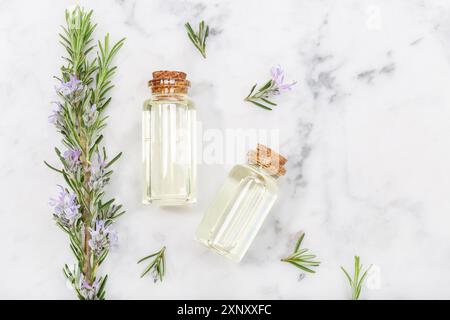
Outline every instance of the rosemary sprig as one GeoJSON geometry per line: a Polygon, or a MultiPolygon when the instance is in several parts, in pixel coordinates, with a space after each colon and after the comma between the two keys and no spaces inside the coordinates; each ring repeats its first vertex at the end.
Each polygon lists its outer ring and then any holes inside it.
{"type": "Polygon", "coordinates": [[[350,285],[352,293],[352,300],[358,300],[360,296],[362,288],[362,286],[366,278],[368,272],[372,266],[371,264],[366,270],[363,270],[363,266],[360,262],[360,257],[358,256],[354,256],[354,271],[353,278],[351,277],[350,276],[348,272],[341,266],[341,268],[345,275],[350,285]]]}
{"type": "Polygon", "coordinates": [[[199,28],[197,33],[193,30],[190,24],[188,23],[185,24],[186,31],[189,38],[194,45],[199,51],[202,54],[203,58],[206,58],[206,40],[209,34],[209,26],[207,26],[203,20],[199,24],[199,28]]]}
{"type": "Polygon", "coordinates": [[[267,110],[272,110],[271,106],[276,106],[277,104],[269,100],[269,96],[270,96],[272,91],[273,91],[276,84],[273,80],[269,80],[261,87],[255,92],[255,91],[257,84],[256,84],[251,88],[250,92],[246,98],[243,100],[252,103],[257,106],[267,110]]]}
{"type": "Polygon", "coordinates": [[[148,259],[153,258],[151,262],[146,268],[141,275],[141,278],[151,271],[152,271],[152,275],[155,282],[159,281],[158,280],[162,282],[165,272],[166,267],[165,266],[165,252],[166,248],[165,246],[157,252],[154,253],[144,257],[137,262],[138,264],[148,259]]]}
{"type": "Polygon", "coordinates": [[[117,240],[117,235],[114,229],[114,221],[124,213],[122,206],[115,204],[115,199],[104,200],[104,188],[109,181],[112,174],[111,165],[120,158],[121,152],[108,161],[105,147],[101,146],[103,138],[102,132],[106,125],[107,117],[104,113],[111,100],[108,96],[113,86],[112,81],[116,68],[111,62],[124,43],[124,38],[110,47],[108,35],[96,45],[92,35],[97,25],[91,22],[92,10],[87,12],[82,8],[77,6],[74,10],[65,10],[66,23],[58,37],[67,54],[64,58],[64,64],[61,68],[61,75],[57,77],[59,85],[56,89],[60,101],[56,102],[57,107],[48,118],[62,136],[62,144],[65,149],[64,153],[55,147],[56,154],[61,163],[60,168],[44,162],[49,168],[62,175],[67,187],[60,186],[60,193],[56,199],[51,199],[51,204],[54,208],[53,215],[57,224],[68,236],[70,248],[77,262],[71,266],[65,265],[63,269],[64,274],[72,285],[79,299],[86,300],[104,299],[107,276],[98,276],[98,270],[117,240]],[[92,57],[94,48],[98,53],[92,57]]]}
{"type": "Polygon", "coordinates": [[[253,104],[266,110],[272,110],[271,106],[272,107],[278,105],[270,100],[269,99],[271,96],[278,95],[283,92],[290,91],[297,82],[285,83],[284,80],[284,72],[282,68],[278,65],[271,68],[271,79],[266,82],[265,84],[255,91],[257,84],[256,84],[251,88],[250,92],[244,100],[253,104]]]}
{"type": "Polygon", "coordinates": [[[294,252],[287,257],[281,260],[281,261],[289,263],[302,270],[311,273],[315,273],[315,270],[312,270],[311,267],[316,267],[320,265],[320,261],[314,261],[316,255],[311,254],[307,254],[308,249],[304,248],[300,248],[302,242],[305,236],[305,233],[302,233],[297,242],[294,249],[294,252]]]}

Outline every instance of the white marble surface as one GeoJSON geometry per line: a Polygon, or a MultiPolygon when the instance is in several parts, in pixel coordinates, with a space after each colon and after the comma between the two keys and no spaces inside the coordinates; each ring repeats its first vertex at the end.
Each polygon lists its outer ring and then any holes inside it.
{"type": "MultiPolygon", "coordinates": [[[[181,1],[167,0],[143,1],[123,0],[118,1],[79,1],[84,7],[94,9],[98,37],[109,31],[114,40],[126,35],[127,41],[117,60],[119,66],[106,135],[110,153],[124,151],[107,191],[123,203],[128,213],[118,221],[121,244],[110,256],[102,270],[110,275],[107,291],[109,299],[205,298],[346,299],[350,294],[339,265],[351,266],[353,254],[359,254],[364,262],[376,264],[381,281],[363,292],[365,299],[450,298],[450,3],[444,0],[428,1],[298,1],[181,1]],[[278,129],[282,152],[290,160],[281,190],[282,194],[245,259],[238,265],[209,252],[193,240],[193,233],[210,201],[231,165],[199,165],[199,201],[195,207],[184,210],[160,209],[141,205],[141,156],[140,127],[141,103],[150,95],[145,83],[156,69],[180,69],[186,71],[193,83],[192,94],[204,127],[224,130],[228,128],[278,129]],[[299,81],[294,91],[278,99],[280,106],[270,113],[242,102],[252,84],[267,77],[270,66],[278,63],[285,68],[289,77],[299,81]],[[290,251],[298,230],[307,231],[305,245],[318,254],[322,263],[317,273],[298,281],[299,271],[278,261],[290,251]],[[143,266],[136,264],[137,259],[163,245],[168,247],[168,274],[162,285],[138,277],[143,266]],[[204,18],[214,30],[207,44],[208,58],[203,60],[187,39],[183,26],[186,21],[195,22],[204,18]]],[[[57,74],[63,52],[57,41],[58,26],[63,23],[63,12],[73,1],[32,1],[0,0],[0,148],[0,213],[1,229],[0,298],[70,299],[75,296],[66,286],[61,267],[72,260],[65,236],[53,223],[47,199],[54,195],[61,178],[44,167],[42,160],[56,161],[52,148],[60,139],[47,121],[54,95],[52,75],[57,74]]]]}

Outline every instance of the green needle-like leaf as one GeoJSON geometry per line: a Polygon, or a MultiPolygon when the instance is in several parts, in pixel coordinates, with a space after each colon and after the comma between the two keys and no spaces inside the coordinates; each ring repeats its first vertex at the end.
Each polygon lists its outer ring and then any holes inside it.
{"type": "Polygon", "coordinates": [[[248,101],[257,106],[267,110],[271,110],[273,109],[265,105],[263,105],[263,104],[253,100],[247,99],[249,100],[245,100],[248,101]]]}
{"type": "Polygon", "coordinates": [[[56,168],[51,165],[45,161],[44,160],[45,165],[51,169],[61,174],[63,173],[63,171],[56,168]]]}

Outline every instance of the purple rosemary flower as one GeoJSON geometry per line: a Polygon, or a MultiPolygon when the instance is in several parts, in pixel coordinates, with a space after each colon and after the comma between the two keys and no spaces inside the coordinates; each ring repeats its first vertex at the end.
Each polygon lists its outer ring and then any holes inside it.
{"type": "Polygon", "coordinates": [[[79,165],[81,163],[80,159],[81,151],[77,149],[68,149],[70,150],[66,150],[63,154],[63,156],[66,162],[67,167],[69,171],[74,173],[78,171],[79,165]]]}
{"type": "Polygon", "coordinates": [[[94,228],[89,228],[89,233],[90,231],[91,238],[88,243],[91,249],[98,255],[105,249],[109,249],[116,246],[118,242],[118,237],[116,232],[111,225],[106,226],[104,220],[97,220],[94,228]]]}
{"type": "Polygon", "coordinates": [[[106,232],[108,235],[109,244],[109,248],[117,248],[118,246],[119,241],[118,232],[110,225],[109,225],[106,230],[106,232]]]}
{"type": "Polygon", "coordinates": [[[103,170],[105,168],[106,164],[105,160],[101,157],[100,153],[96,152],[96,153],[93,160],[92,159],[91,168],[91,174],[93,175],[97,174],[103,170]]]}
{"type": "Polygon", "coordinates": [[[80,292],[86,300],[91,300],[95,299],[99,285],[99,280],[95,279],[93,283],[91,284],[86,280],[83,274],[80,275],[79,284],[80,292]]]}
{"type": "Polygon", "coordinates": [[[280,65],[278,65],[271,68],[271,72],[272,80],[275,85],[274,88],[276,92],[274,92],[274,94],[278,94],[282,91],[288,91],[292,90],[292,87],[297,83],[294,81],[292,82],[288,84],[289,83],[284,83],[284,72],[280,65]]]}
{"type": "Polygon", "coordinates": [[[91,169],[90,167],[91,174],[89,184],[93,189],[98,189],[103,187],[106,183],[105,179],[104,178],[104,169],[106,166],[106,162],[101,156],[99,152],[96,152],[93,157],[93,158],[91,162],[91,169]]]}
{"type": "Polygon", "coordinates": [[[49,203],[54,209],[54,218],[64,226],[71,227],[78,218],[81,217],[81,213],[79,211],[80,206],[77,202],[76,195],[68,192],[62,186],[58,185],[60,189],[60,193],[56,199],[52,198],[49,203]]]}
{"type": "Polygon", "coordinates": [[[83,115],[83,120],[86,126],[89,127],[95,122],[97,118],[99,113],[97,110],[96,104],[94,104],[90,106],[86,104],[85,109],[83,115]]]}
{"type": "Polygon", "coordinates": [[[252,88],[249,94],[244,100],[252,103],[257,106],[267,110],[272,110],[271,106],[276,106],[277,104],[269,100],[273,95],[278,95],[282,92],[286,91],[290,91],[297,82],[285,83],[284,80],[284,72],[281,67],[278,65],[271,68],[271,79],[258,89],[256,89],[256,83],[252,88]]]}
{"type": "Polygon", "coordinates": [[[63,116],[62,112],[63,112],[62,104],[58,102],[52,102],[55,106],[55,107],[52,112],[48,117],[48,122],[56,126],[57,129],[63,129],[63,116]]]}
{"type": "Polygon", "coordinates": [[[69,75],[69,79],[67,82],[61,81],[60,86],[56,87],[56,91],[63,96],[68,98],[74,101],[75,102],[79,101],[81,97],[79,93],[83,90],[83,86],[82,81],[77,78],[76,75],[69,75]]]}

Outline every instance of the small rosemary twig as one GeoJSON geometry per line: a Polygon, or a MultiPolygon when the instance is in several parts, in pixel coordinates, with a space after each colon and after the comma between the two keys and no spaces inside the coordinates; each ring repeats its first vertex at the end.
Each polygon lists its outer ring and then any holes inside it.
{"type": "Polygon", "coordinates": [[[280,66],[276,66],[271,69],[271,79],[267,81],[264,85],[257,89],[256,90],[257,84],[256,84],[251,88],[250,92],[244,100],[253,104],[266,110],[272,110],[272,106],[278,105],[270,100],[269,100],[272,96],[277,95],[281,93],[286,91],[290,91],[297,82],[285,83],[284,80],[284,72],[280,66]]]}
{"type": "Polygon", "coordinates": [[[362,286],[366,278],[368,272],[372,266],[371,264],[364,272],[363,270],[363,266],[360,262],[360,257],[355,255],[354,260],[354,271],[353,278],[351,278],[348,272],[341,266],[341,268],[345,275],[350,285],[352,293],[352,300],[358,300],[360,296],[362,288],[362,286]]]}
{"type": "Polygon", "coordinates": [[[137,262],[138,264],[144,261],[153,257],[155,257],[154,258],[141,275],[141,278],[145,276],[148,272],[152,271],[152,275],[155,282],[159,281],[158,280],[162,282],[165,272],[166,267],[165,266],[165,252],[166,248],[165,246],[157,252],[154,253],[144,257],[137,262]]]}
{"type": "Polygon", "coordinates": [[[199,29],[197,33],[193,30],[189,23],[185,23],[185,27],[189,38],[196,48],[197,48],[204,58],[206,58],[206,40],[209,34],[209,25],[208,27],[203,20],[199,24],[199,29]]]}
{"type": "Polygon", "coordinates": [[[252,103],[257,106],[267,110],[271,110],[273,109],[269,106],[276,106],[277,104],[269,100],[268,99],[271,94],[272,89],[273,91],[274,85],[275,84],[271,79],[267,82],[254,93],[257,85],[256,83],[251,89],[250,92],[246,98],[243,100],[252,103]]]}
{"type": "Polygon", "coordinates": [[[312,267],[316,267],[320,265],[320,261],[314,261],[317,255],[310,254],[306,254],[309,250],[305,248],[300,249],[301,244],[305,236],[305,233],[302,233],[298,240],[294,249],[294,252],[287,257],[280,260],[289,263],[306,272],[313,273],[316,272],[310,268],[312,267]]]}

